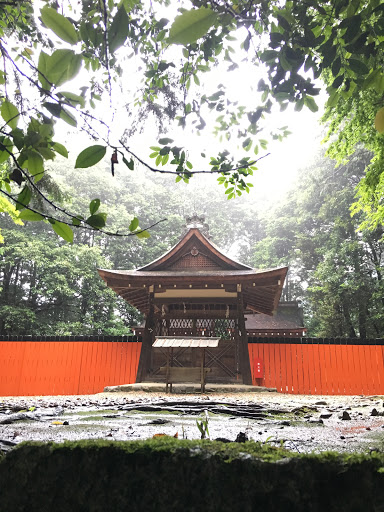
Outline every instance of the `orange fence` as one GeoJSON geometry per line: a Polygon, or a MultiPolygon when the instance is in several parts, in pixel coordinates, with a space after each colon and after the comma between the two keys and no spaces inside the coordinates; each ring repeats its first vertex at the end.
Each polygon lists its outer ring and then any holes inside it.
{"type": "Polygon", "coordinates": [[[0,396],[83,394],[102,392],[105,386],[135,382],[138,363],[141,347],[141,342],[79,341],[0,341],[0,396]]]}
{"type": "Polygon", "coordinates": [[[380,344],[365,344],[307,343],[265,343],[249,343],[249,351],[254,384],[275,388],[280,392],[285,393],[321,395],[357,395],[384,394],[384,346],[380,344]],[[259,361],[262,361],[261,378],[257,378],[255,370],[259,361]]]}
{"type": "MultiPolygon", "coordinates": [[[[0,341],[0,396],[82,394],[102,392],[105,386],[131,383],[135,382],[141,344],[137,338],[128,338],[124,341],[77,340],[60,338],[56,341],[45,340],[35,341],[0,341]]],[[[282,340],[259,338],[250,340],[249,351],[254,384],[274,388],[283,393],[332,395],[384,394],[384,340],[367,341],[351,340],[319,340],[304,338],[282,340]]]]}

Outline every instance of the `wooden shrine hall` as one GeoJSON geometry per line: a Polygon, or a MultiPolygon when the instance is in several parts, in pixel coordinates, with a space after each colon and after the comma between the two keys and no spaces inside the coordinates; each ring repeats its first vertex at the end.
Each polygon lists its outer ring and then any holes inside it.
{"type": "Polygon", "coordinates": [[[245,312],[251,312],[272,315],[277,308],[288,268],[284,267],[268,270],[257,270],[225,256],[210,240],[204,232],[204,218],[194,217],[187,219],[189,225],[185,235],[172,249],[154,261],[136,270],[111,270],[99,269],[99,274],[109,287],[145,315],[145,326],[136,382],[151,381],[165,381],[168,367],[192,368],[203,367],[207,370],[207,382],[252,384],[247,335],[245,327],[245,312]]]}

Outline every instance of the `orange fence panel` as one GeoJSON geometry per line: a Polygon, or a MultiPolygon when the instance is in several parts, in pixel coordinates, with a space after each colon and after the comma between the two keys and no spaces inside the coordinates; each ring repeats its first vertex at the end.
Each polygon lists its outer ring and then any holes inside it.
{"type": "Polygon", "coordinates": [[[0,396],[83,394],[102,392],[106,386],[135,382],[138,363],[141,347],[141,342],[73,341],[0,341],[0,396]]]}
{"type": "MultiPolygon", "coordinates": [[[[100,392],[108,385],[128,384],[135,382],[141,347],[141,343],[134,341],[48,341],[0,341],[0,396],[67,394],[84,394],[100,392]]],[[[384,344],[380,343],[349,344],[344,340],[303,339],[271,340],[248,344],[253,384],[274,388],[283,393],[312,394],[384,394],[384,344]],[[262,360],[263,376],[256,375],[254,366],[262,360]]]]}
{"type": "Polygon", "coordinates": [[[286,393],[328,395],[335,394],[384,394],[384,345],[364,344],[348,344],[344,341],[336,342],[309,340],[305,344],[304,339],[299,343],[279,343],[262,341],[249,344],[249,349],[252,375],[254,375],[253,365],[255,358],[259,357],[263,360],[264,368],[264,378],[261,382],[253,377],[253,383],[276,389],[281,392],[286,393]]]}

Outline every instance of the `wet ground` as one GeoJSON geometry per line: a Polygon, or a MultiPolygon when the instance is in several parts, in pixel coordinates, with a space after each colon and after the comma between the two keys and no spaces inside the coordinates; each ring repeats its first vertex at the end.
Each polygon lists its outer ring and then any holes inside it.
{"type": "Polygon", "coordinates": [[[130,440],[145,439],[161,434],[190,439],[201,439],[201,431],[197,425],[208,416],[208,433],[210,438],[234,441],[252,440],[284,446],[293,451],[304,453],[331,450],[342,452],[359,452],[384,451],[384,397],[380,396],[318,396],[284,395],[273,392],[263,393],[192,395],[168,395],[161,393],[105,393],[83,396],[25,397],[0,397],[0,451],[8,451],[21,442],[27,440],[61,442],[67,440],[91,439],[130,440]]]}

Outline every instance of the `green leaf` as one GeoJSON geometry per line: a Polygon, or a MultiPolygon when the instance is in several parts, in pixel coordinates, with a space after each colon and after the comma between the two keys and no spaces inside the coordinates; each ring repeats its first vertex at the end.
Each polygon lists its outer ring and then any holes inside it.
{"type": "Polygon", "coordinates": [[[91,215],[85,222],[91,226],[96,229],[100,229],[104,227],[106,222],[106,214],[104,213],[97,213],[99,214],[91,215]]]}
{"type": "Polygon", "coordinates": [[[78,36],[75,28],[69,19],[62,15],[58,13],[55,9],[46,6],[41,9],[41,18],[44,24],[50,29],[61,39],[73,45],[78,42],[78,36]]]}
{"type": "Polygon", "coordinates": [[[80,226],[82,221],[85,219],[81,216],[77,216],[79,217],[74,217],[72,220],[72,224],[75,226],[80,226]]]}
{"type": "Polygon", "coordinates": [[[137,229],[139,225],[139,221],[137,217],[134,217],[131,222],[129,226],[129,230],[132,232],[136,230],[137,229]]]}
{"type": "Polygon", "coordinates": [[[344,80],[344,75],[340,75],[334,80],[332,84],[332,88],[336,89],[340,87],[344,80]]]}
{"type": "Polygon", "coordinates": [[[290,31],[291,29],[290,23],[288,22],[286,18],[279,14],[276,15],[279,25],[280,26],[285,30],[290,31]]]}
{"type": "Polygon", "coordinates": [[[362,62],[356,59],[349,59],[348,61],[350,69],[360,76],[361,75],[366,75],[370,72],[369,71],[368,67],[362,62]]]}
{"type": "Polygon", "coordinates": [[[70,125],[74,127],[77,127],[77,121],[75,117],[73,116],[71,112],[64,108],[61,108],[60,117],[62,119],[70,125]]]}
{"type": "Polygon", "coordinates": [[[60,144],[62,143],[54,142],[52,146],[52,149],[63,157],[68,158],[68,152],[64,145],[60,144]]]}
{"type": "Polygon", "coordinates": [[[108,31],[108,37],[109,49],[111,53],[114,53],[116,49],[117,49],[123,45],[129,33],[129,19],[126,10],[123,5],[122,5],[117,12],[108,31]]]}
{"type": "Polygon", "coordinates": [[[252,145],[252,139],[249,137],[243,141],[242,146],[247,152],[251,147],[252,145]]]}
{"type": "Polygon", "coordinates": [[[13,147],[12,141],[9,138],[5,137],[1,137],[0,141],[0,164],[6,162],[9,158],[12,151],[13,147]]]}
{"type": "Polygon", "coordinates": [[[127,14],[128,13],[139,3],[138,0],[122,0],[122,4],[126,10],[127,14]]]}
{"type": "Polygon", "coordinates": [[[32,195],[31,191],[27,185],[25,185],[21,192],[19,194],[17,200],[16,206],[16,210],[21,210],[25,208],[29,203],[31,199],[32,195]]]}
{"type": "Polygon", "coordinates": [[[94,215],[99,208],[100,206],[100,199],[96,198],[98,199],[93,199],[90,203],[89,207],[91,215],[94,215]]]}
{"type": "Polygon", "coordinates": [[[375,117],[375,122],[374,122],[376,130],[380,133],[384,133],[384,107],[383,106],[377,113],[375,117]]]}
{"type": "Polygon", "coordinates": [[[332,69],[331,67],[333,77],[337,77],[338,74],[341,68],[341,61],[340,57],[337,57],[332,64],[332,69]]]}
{"type": "Polygon", "coordinates": [[[21,211],[18,218],[24,221],[39,221],[44,220],[44,217],[40,214],[27,209],[25,209],[21,211]]]}
{"type": "Polygon", "coordinates": [[[266,50],[260,55],[260,59],[264,62],[275,61],[275,60],[279,55],[279,53],[275,50],[266,50]]]}
{"type": "Polygon", "coordinates": [[[105,156],[106,152],[106,147],[99,145],[95,145],[87,148],[82,151],[78,156],[75,164],[75,168],[87,168],[92,166],[98,163],[105,156]]]}
{"type": "Polygon", "coordinates": [[[129,162],[123,155],[123,162],[130,170],[134,170],[134,160],[131,158],[129,162]]]}
{"type": "Polygon", "coordinates": [[[56,103],[44,102],[43,105],[54,117],[60,118],[61,110],[62,108],[60,104],[56,103]]]}
{"type": "Polygon", "coordinates": [[[61,222],[57,221],[52,221],[51,224],[53,229],[58,236],[62,238],[66,241],[70,243],[73,243],[73,235],[74,237],[73,231],[70,226],[61,222]]]}
{"type": "Polygon", "coordinates": [[[83,109],[85,105],[85,100],[83,96],[77,95],[73,93],[60,91],[58,94],[65,98],[71,106],[76,106],[78,103],[83,109]]]}
{"type": "Polygon", "coordinates": [[[42,88],[48,91],[51,89],[52,85],[48,82],[46,78],[47,66],[48,61],[50,57],[43,51],[41,51],[39,56],[38,67],[38,72],[39,70],[38,77],[39,81],[41,84],[42,88]]]}
{"type": "Polygon", "coordinates": [[[72,50],[62,49],[56,51],[50,56],[45,57],[45,76],[48,81],[57,86],[61,85],[66,82],[74,78],[80,70],[82,62],[82,56],[74,53],[72,50]]]}
{"type": "Polygon", "coordinates": [[[146,239],[150,237],[150,236],[149,232],[148,232],[144,230],[143,231],[139,231],[136,235],[139,239],[146,239]]]}
{"type": "Polygon", "coordinates": [[[28,169],[31,175],[35,176],[35,181],[39,181],[42,177],[44,172],[44,162],[42,156],[37,152],[33,150],[27,150],[27,160],[24,164],[28,169]]]}
{"type": "Polygon", "coordinates": [[[347,43],[351,42],[359,33],[360,31],[360,27],[362,20],[361,14],[360,14],[344,19],[340,24],[340,28],[348,27],[346,32],[343,36],[344,41],[347,43]]]}
{"type": "Polygon", "coordinates": [[[38,150],[40,154],[43,158],[45,160],[53,160],[55,157],[56,156],[54,152],[50,149],[46,147],[39,146],[38,149],[38,150]]]}
{"type": "Polygon", "coordinates": [[[1,115],[5,122],[9,125],[11,129],[16,129],[18,123],[19,117],[19,112],[16,106],[11,103],[8,99],[5,99],[2,104],[1,109],[1,115]]]}
{"type": "Polygon", "coordinates": [[[286,57],[284,53],[282,51],[279,56],[279,60],[280,64],[284,71],[289,71],[293,69],[293,66],[286,57]]]}
{"type": "Polygon", "coordinates": [[[170,29],[170,34],[168,42],[172,44],[180,44],[185,45],[192,44],[205,35],[212,26],[218,20],[218,15],[209,8],[201,7],[200,8],[187,11],[176,17],[170,29]]]}
{"type": "Polygon", "coordinates": [[[318,107],[315,101],[312,97],[308,96],[305,96],[304,99],[304,103],[312,112],[316,112],[318,111],[318,107]]]}

